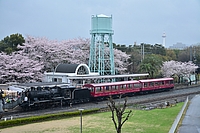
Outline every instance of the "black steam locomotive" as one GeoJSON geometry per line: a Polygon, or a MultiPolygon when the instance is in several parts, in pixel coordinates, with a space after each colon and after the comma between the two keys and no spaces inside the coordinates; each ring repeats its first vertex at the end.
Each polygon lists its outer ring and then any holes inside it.
{"type": "Polygon", "coordinates": [[[60,106],[70,105],[80,103],[85,103],[90,101],[90,91],[89,89],[85,89],[78,87],[70,86],[69,84],[59,83],[30,83],[26,84],[22,84],[15,86],[18,90],[21,89],[21,90],[17,92],[18,93],[11,96],[7,95],[6,99],[5,98],[1,101],[3,101],[3,110],[16,108],[14,107],[19,106],[24,110],[39,109],[51,107],[60,106]],[[9,101],[5,100],[10,97],[13,97],[9,101]],[[13,96],[15,97],[14,99],[13,96]]]}

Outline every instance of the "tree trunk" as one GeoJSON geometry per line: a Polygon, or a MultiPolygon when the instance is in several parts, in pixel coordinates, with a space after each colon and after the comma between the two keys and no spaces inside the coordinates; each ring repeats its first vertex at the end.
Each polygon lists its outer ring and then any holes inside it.
{"type": "Polygon", "coordinates": [[[121,133],[121,128],[122,127],[118,126],[117,133],[121,133]]]}

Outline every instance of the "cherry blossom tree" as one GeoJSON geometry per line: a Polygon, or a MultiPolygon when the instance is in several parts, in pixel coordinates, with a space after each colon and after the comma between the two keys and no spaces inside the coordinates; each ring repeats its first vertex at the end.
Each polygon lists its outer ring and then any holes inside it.
{"type": "Polygon", "coordinates": [[[89,49],[87,45],[89,44],[89,39],[83,39],[81,38],[64,41],[59,42],[57,41],[51,41],[46,38],[43,38],[27,36],[27,37],[23,46],[18,46],[18,48],[22,49],[21,54],[25,55],[29,57],[34,60],[44,63],[45,68],[43,68],[47,71],[51,71],[60,63],[70,63],[74,64],[85,63],[88,59],[89,51],[86,49],[89,49]]]}
{"type": "Polygon", "coordinates": [[[13,82],[30,82],[41,81],[43,74],[41,73],[43,68],[44,68],[42,64],[37,61],[35,61],[26,56],[24,56],[16,52],[15,52],[10,55],[8,55],[4,53],[0,53],[1,62],[0,63],[0,83],[13,82]]]}
{"type": "Polygon", "coordinates": [[[194,74],[196,69],[199,67],[197,66],[193,63],[190,61],[188,62],[183,63],[182,71],[183,75],[184,76],[188,78],[190,82],[190,86],[192,81],[191,78],[191,74],[194,74]]]}
{"type": "Polygon", "coordinates": [[[122,74],[126,72],[128,67],[130,64],[128,61],[128,60],[130,57],[130,55],[126,54],[126,53],[121,51],[121,50],[114,49],[114,56],[115,68],[118,72],[118,73],[122,74]]]}
{"type": "Polygon", "coordinates": [[[82,64],[80,63],[88,64],[89,58],[90,41],[90,39],[77,38],[75,38],[77,39],[73,39],[65,41],[62,42],[64,47],[67,48],[64,50],[68,51],[69,55],[68,55],[70,59],[67,59],[70,61],[67,63],[76,64],[82,64]]]}
{"type": "Polygon", "coordinates": [[[161,66],[161,71],[164,77],[170,77],[174,75],[177,75],[179,78],[180,80],[180,77],[187,77],[190,81],[191,83],[190,75],[191,77],[191,73],[192,75],[198,67],[199,66],[197,66],[193,63],[191,61],[187,62],[181,62],[175,61],[171,60],[173,61],[168,61],[164,62],[162,68],[161,66]]]}
{"type": "MultiPolygon", "coordinates": [[[[25,43],[16,47],[20,50],[9,55],[0,52],[0,56],[2,60],[0,64],[1,64],[0,69],[1,67],[0,74],[1,74],[0,79],[0,83],[9,82],[25,82],[38,81],[42,79],[42,76],[45,71],[53,71],[58,64],[61,63],[79,64],[83,63],[88,64],[89,60],[90,39],[77,38],[75,39],[61,41],[51,40],[41,37],[37,37],[27,36],[25,39],[25,43]]],[[[116,68],[120,74],[126,71],[128,65],[128,61],[129,55],[114,48],[115,64],[116,68]]],[[[105,52],[109,50],[108,48],[105,48],[105,52]]]]}
{"type": "MultiPolygon", "coordinates": [[[[45,68],[43,68],[47,71],[51,71],[60,63],[64,63],[79,64],[83,63],[88,64],[89,60],[90,39],[76,38],[77,39],[65,40],[60,42],[56,41],[51,41],[46,38],[42,38],[27,36],[27,37],[23,46],[18,46],[18,48],[22,49],[21,52],[22,55],[25,55],[29,57],[34,60],[44,63],[45,68]]],[[[114,49],[115,65],[116,70],[120,73],[124,73],[126,70],[128,65],[128,61],[127,61],[129,57],[130,56],[120,50],[114,49]]],[[[105,51],[106,51],[110,50],[106,46],[105,51]]]]}
{"type": "Polygon", "coordinates": [[[39,38],[28,36],[27,37],[23,46],[18,46],[18,48],[22,49],[20,52],[21,54],[30,58],[34,60],[44,64],[44,70],[48,71],[54,68],[59,62],[60,64],[60,60],[63,59],[62,55],[65,55],[63,49],[63,48],[59,47],[62,45],[58,43],[60,42],[54,41],[50,41],[46,38],[39,38]]]}
{"type": "Polygon", "coordinates": [[[180,72],[177,71],[179,70],[178,67],[178,62],[176,61],[170,60],[172,61],[169,61],[163,62],[163,64],[161,68],[161,72],[164,77],[170,77],[175,74],[180,72]]]}

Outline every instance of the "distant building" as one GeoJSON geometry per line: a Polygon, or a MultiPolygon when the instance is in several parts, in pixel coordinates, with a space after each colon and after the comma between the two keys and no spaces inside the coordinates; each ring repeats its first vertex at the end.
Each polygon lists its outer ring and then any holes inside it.
{"type": "Polygon", "coordinates": [[[187,47],[186,44],[180,43],[182,42],[178,42],[175,44],[172,45],[174,46],[169,46],[169,49],[177,49],[182,50],[186,48],[187,47]]]}

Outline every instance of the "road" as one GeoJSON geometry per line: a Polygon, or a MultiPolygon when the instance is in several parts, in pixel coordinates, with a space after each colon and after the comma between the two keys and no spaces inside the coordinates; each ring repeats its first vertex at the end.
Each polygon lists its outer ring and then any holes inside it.
{"type": "Polygon", "coordinates": [[[178,132],[179,133],[200,133],[200,95],[197,95],[192,99],[187,111],[185,116],[182,122],[182,124],[179,129],[178,132]]]}

